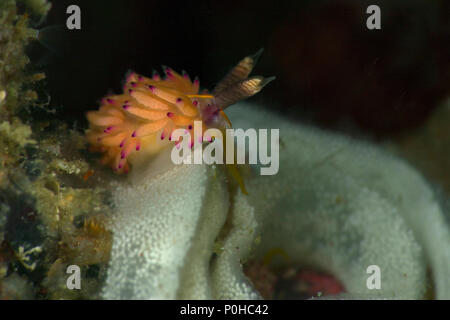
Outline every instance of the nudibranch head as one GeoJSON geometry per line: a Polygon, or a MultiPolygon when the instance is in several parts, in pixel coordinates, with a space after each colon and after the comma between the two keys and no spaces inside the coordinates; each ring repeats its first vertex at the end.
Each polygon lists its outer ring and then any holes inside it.
{"type": "Polygon", "coordinates": [[[99,110],[88,112],[87,117],[91,127],[87,132],[87,139],[93,151],[98,151],[103,153],[102,163],[110,165],[116,172],[129,172],[129,157],[136,154],[141,150],[145,148],[147,152],[156,153],[169,143],[180,143],[172,140],[172,134],[175,129],[182,128],[188,131],[192,130],[195,121],[202,121],[202,131],[210,128],[225,129],[230,125],[223,109],[234,103],[257,93],[274,78],[253,77],[247,78],[261,52],[261,49],[256,55],[244,58],[216,87],[211,95],[204,89],[200,94],[200,84],[197,78],[192,81],[185,71],[180,75],[170,68],[162,66],[166,77],[162,78],[156,71],[151,78],[145,77],[133,72],[127,75],[122,95],[109,95],[102,99],[99,110]]]}

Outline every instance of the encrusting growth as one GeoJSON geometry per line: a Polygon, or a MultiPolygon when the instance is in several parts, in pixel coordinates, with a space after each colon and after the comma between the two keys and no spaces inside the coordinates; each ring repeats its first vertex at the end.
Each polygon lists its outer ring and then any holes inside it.
{"type": "Polygon", "coordinates": [[[87,132],[87,139],[91,146],[91,150],[103,153],[102,163],[109,165],[118,173],[129,171],[128,157],[145,148],[147,152],[156,153],[164,146],[171,142],[178,144],[181,140],[172,142],[172,133],[175,129],[182,128],[187,132],[192,130],[194,121],[202,121],[203,132],[209,128],[224,130],[232,125],[223,110],[230,105],[257,93],[275,77],[266,78],[259,76],[248,77],[262,51],[262,48],[255,55],[247,57],[240,61],[216,87],[211,95],[204,89],[200,94],[200,84],[197,77],[193,82],[184,70],[181,75],[170,68],[162,66],[166,77],[162,78],[156,71],[151,78],[145,77],[133,72],[128,75],[123,89],[123,93],[119,95],[109,95],[102,99],[100,109],[96,111],[87,112],[87,117],[91,127],[87,132]]]}

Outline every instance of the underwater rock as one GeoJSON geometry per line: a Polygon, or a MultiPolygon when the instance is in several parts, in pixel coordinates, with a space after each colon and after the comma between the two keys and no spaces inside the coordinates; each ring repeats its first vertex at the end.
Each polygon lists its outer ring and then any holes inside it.
{"type": "Polygon", "coordinates": [[[162,154],[146,167],[134,168],[126,186],[118,187],[114,195],[116,207],[112,224],[113,242],[108,273],[102,296],[107,299],[172,299],[176,298],[197,299],[251,299],[261,297],[242,270],[242,264],[250,260],[262,260],[275,249],[284,252],[287,258],[277,264],[293,266],[306,266],[329,272],[345,286],[345,298],[423,298],[429,284],[426,273],[427,266],[431,269],[437,298],[450,298],[449,272],[450,256],[448,249],[450,242],[449,230],[435,196],[422,177],[404,162],[371,145],[317,129],[292,123],[271,113],[260,111],[261,107],[242,103],[230,110],[229,114],[235,128],[280,128],[280,172],[273,176],[259,176],[257,168],[251,168],[255,174],[245,179],[249,195],[244,195],[238,188],[227,190],[227,180],[220,166],[190,165],[174,166],[168,164],[168,152],[162,154]],[[371,290],[366,287],[369,265],[378,265],[381,271],[381,290],[371,290]]]}
{"type": "Polygon", "coordinates": [[[2,203],[0,203],[0,243],[2,243],[4,239],[4,233],[6,228],[7,216],[10,210],[10,209],[6,204],[2,203]]]}
{"type": "Polygon", "coordinates": [[[48,13],[51,7],[51,3],[50,3],[46,0],[24,0],[24,2],[31,12],[31,13],[35,15],[39,18],[41,23],[44,20],[48,13]]]}
{"type": "Polygon", "coordinates": [[[32,285],[27,281],[25,277],[22,277],[17,274],[13,274],[3,279],[0,283],[0,299],[5,300],[20,300],[18,299],[25,300],[32,299],[33,295],[32,285]]]}
{"type": "Polygon", "coordinates": [[[84,154],[85,146],[84,137],[54,117],[43,97],[48,94],[37,84],[46,77],[26,54],[31,52],[29,45],[38,39],[39,31],[34,28],[43,21],[51,5],[47,0],[27,0],[23,1],[1,0],[0,5],[0,290],[1,298],[53,299],[72,298],[96,298],[109,255],[110,243],[109,233],[102,227],[101,217],[110,211],[107,202],[105,175],[87,162],[84,154]],[[86,277],[82,290],[69,292],[65,284],[67,276],[65,267],[75,262],[81,265],[83,274],[90,274],[89,270],[99,268],[98,276],[86,277]],[[78,227],[74,225],[74,220],[81,220],[86,225],[78,227]]]}

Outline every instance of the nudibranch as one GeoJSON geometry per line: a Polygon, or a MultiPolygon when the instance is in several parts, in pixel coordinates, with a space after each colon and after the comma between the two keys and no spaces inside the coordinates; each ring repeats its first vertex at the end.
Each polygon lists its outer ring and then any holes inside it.
{"type": "Polygon", "coordinates": [[[170,68],[162,66],[166,77],[162,78],[156,71],[150,79],[133,72],[127,75],[122,95],[109,95],[103,98],[99,110],[88,112],[87,116],[90,126],[87,132],[87,139],[91,147],[91,151],[103,152],[102,163],[109,165],[118,173],[128,172],[130,168],[129,160],[138,155],[141,149],[151,154],[158,152],[169,143],[177,143],[181,141],[172,141],[172,133],[175,129],[182,128],[186,130],[192,130],[194,121],[202,121],[203,132],[210,127],[222,130],[229,128],[231,124],[223,110],[232,104],[258,93],[266,85],[276,77],[248,76],[262,52],[262,48],[256,54],[246,57],[239,62],[209,94],[207,90],[200,91],[200,84],[198,78],[192,81],[184,70],[181,75],[170,68]]]}

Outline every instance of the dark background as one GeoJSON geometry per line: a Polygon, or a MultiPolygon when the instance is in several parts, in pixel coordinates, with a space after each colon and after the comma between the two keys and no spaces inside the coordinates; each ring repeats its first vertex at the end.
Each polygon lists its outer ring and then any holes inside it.
{"type": "Polygon", "coordinates": [[[199,76],[202,87],[211,89],[232,66],[245,56],[263,47],[265,51],[253,74],[278,77],[252,100],[300,121],[311,122],[322,127],[383,138],[417,128],[426,121],[432,110],[449,95],[450,85],[450,1],[441,0],[337,1],[302,0],[292,1],[255,0],[231,1],[71,1],[59,0],[54,2],[46,23],[39,25],[41,42],[33,47],[32,65],[46,73],[46,89],[52,98],[50,107],[58,110],[56,116],[83,129],[88,125],[83,116],[87,110],[98,108],[98,101],[109,92],[120,92],[125,73],[130,69],[145,75],[151,75],[153,68],[161,71],[160,66],[167,65],[178,71],[185,70],[192,76],[199,76]],[[66,30],[66,7],[76,3],[81,8],[82,30],[66,30]],[[382,30],[366,29],[366,9],[371,3],[381,6],[382,30]]]}

